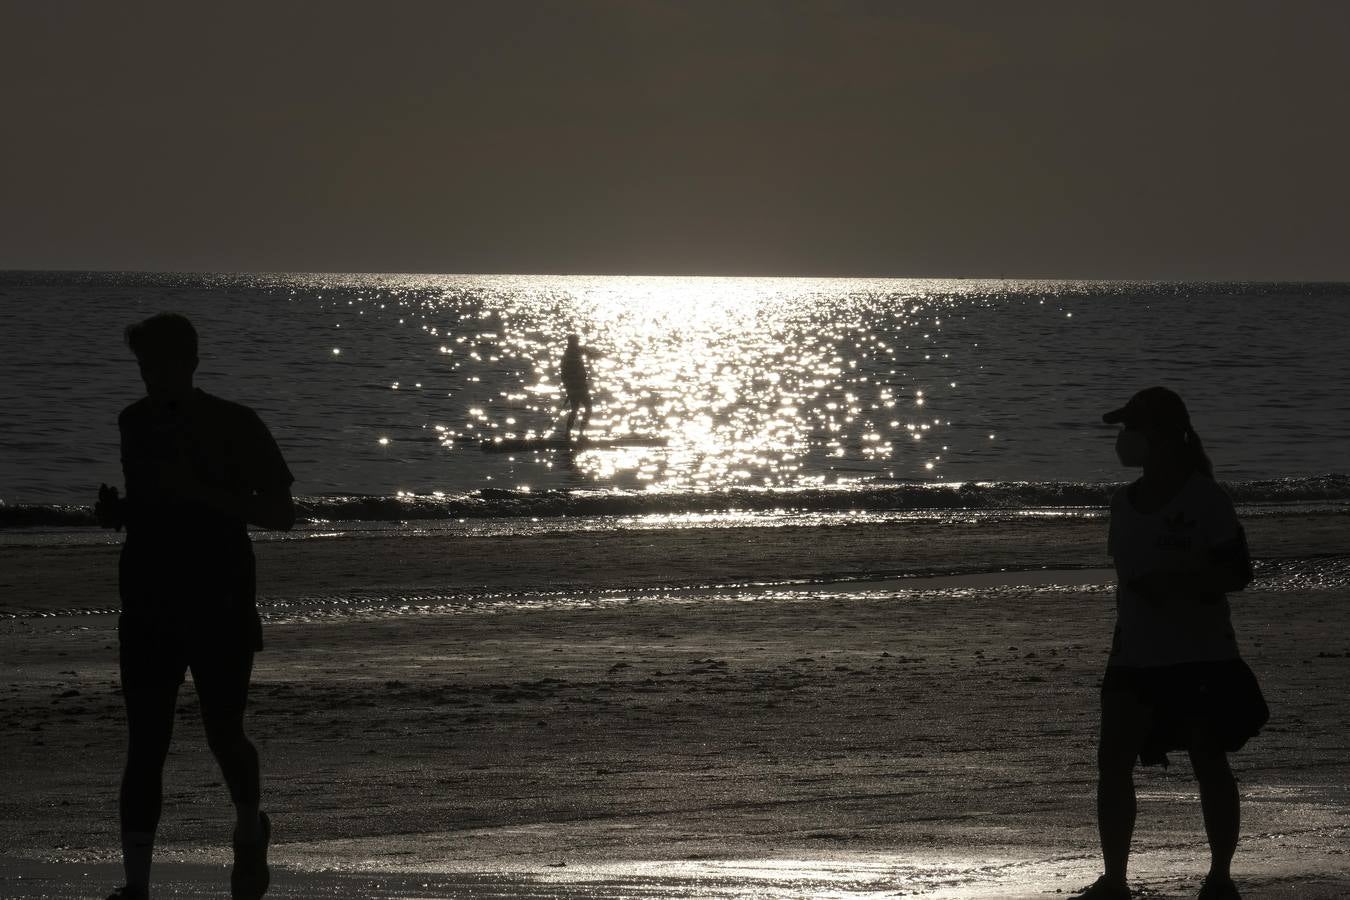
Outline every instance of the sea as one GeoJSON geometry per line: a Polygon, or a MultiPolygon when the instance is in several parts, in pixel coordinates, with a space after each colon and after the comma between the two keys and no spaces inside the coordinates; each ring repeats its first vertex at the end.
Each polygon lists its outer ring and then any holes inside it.
{"type": "Polygon", "coordinates": [[[0,530],[78,534],[94,529],[89,509],[101,483],[121,484],[117,413],[144,394],[123,330],[160,310],[185,313],[201,335],[198,387],[253,407],[272,431],[296,478],[294,489],[307,527],[567,527],[579,517],[623,527],[742,518],[941,516],[974,509],[1017,515],[1100,514],[1113,488],[1133,476],[1114,459],[1115,429],[1100,418],[1142,388],[1162,384],[1183,396],[1220,479],[1241,505],[1345,510],[1350,493],[1350,283],[1207,283],[1025,280],[344,274],[221,274],[0,271],[0,530]],[[587,347],[594,408],[583,443],[560,441],[566,413],[558,368],[569,333],[587,347]]]}

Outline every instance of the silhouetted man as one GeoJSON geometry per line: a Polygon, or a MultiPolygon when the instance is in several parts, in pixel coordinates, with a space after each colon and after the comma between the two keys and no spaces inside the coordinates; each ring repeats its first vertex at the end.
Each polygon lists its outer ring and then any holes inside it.
{"type": "Polygon", "coordinates": [[[197,358],[197,332],[184,316],[165,313],[126,328],[126,340],[137,360],[148,395],[125,409],[119,417],[126,498],[104,484],[95,511],[101,525],[128,529],[120,561],[119,662],[129,730],[129,744],[119,803],[126,885],[113,893],[109,900],[145,900],[149,895],[149,876],[154,837],[160,816],[162,772],[171,738],[178,690],[190,668],[209,745],[220,766],[236,810],[231,888],[234,900],[257,900],[268,888],[267,850],[271,823],[261,810],[258,757],[242,726],[254,654],[261,646],[261,624],[255,607],[255,564],[246,524],[287,531],[293,526],[292,476],[271,434],[252,410],[193,388],[197,358]]]}
{"type": "Polygon", "coordinates": [[[578,436],[584,438],[584,432],[592,412],[592,402],[590,394],[589,379],[585,357],[597,355],[591,349],[580,346],[578,334],[569,334],[567,347],[564,353],[561,368],[563,386],[570,411],[565,426],[564,440],[570,440],[572,428],[579,409],[584,409],[578,436]]]}

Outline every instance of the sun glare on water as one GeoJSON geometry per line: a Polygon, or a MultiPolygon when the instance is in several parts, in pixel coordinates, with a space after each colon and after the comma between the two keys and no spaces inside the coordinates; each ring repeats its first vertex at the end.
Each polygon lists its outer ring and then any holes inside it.
{"type": "MultiPolygon", "coordinates": [[[[663,437],[665,447],[617,447],[577,454],[576,468],[606,481],[625,478],[649,490],[799,486],[847,481],[857,475],[840,466],[837,478],[802,476],[803,459],[812,454],[841,459],[858,453],[873,461],[892,457],[896,439],[914,440],[908,428],[921,411],[923,390],[909,409],[897,409],[895,382],[910,378],[896,369],[895,349],[868,336],[866,303],[839,303],[827,283],[789,279],[707,278],[581,278],[568,296],[542,299],[536,323],[544,328],[507,329],[501,336],[506,352],[530,360],[534,382],[524,384],[513,418],[544,423],[539,433],[548,433],[550,408],[541,398],[558,403],[556,365],[548,354],[573,330],[597,353],[589,365],[597,403],[591,435],[616,443],[632,437],[663,437]]],[[[930,454],[917,461],[924,474],[931,474],[935,459],[930,454]]]]}
{"type": "MultiPolygon", "coordinates": [[[[951,480],[950,461],[966,443],[988,452],[987,427],[956,421],[956,428],[977,427],[979,440],[953,433],[954,411],[978,384],[978,340],[965,324],[966,312],[984,297],[968,283],[849,279],[658,277],[429,277],[423,282],[332,303],[347,323],[368,312],[403,335],[393,347],[388,331],[343,332],[354,345],[342,349],[343,366],[394,359],[398,367],[384,384],[390,410],[416,404],[428,418],[407,425],[454,454],[495,444],[504,454],[482,464],[482,482],[676,492],[831,487],[889,479],[934,483],[951,480]],[[586,349],[593,409],[584,444],[559,453],[567,411],[560,370],[563,349],[574,332],[586,349]],[[426,340],[409,355],[417,330],[426,340]]],[[[385,433],[407,459],[420,437],[385,433]]]]}

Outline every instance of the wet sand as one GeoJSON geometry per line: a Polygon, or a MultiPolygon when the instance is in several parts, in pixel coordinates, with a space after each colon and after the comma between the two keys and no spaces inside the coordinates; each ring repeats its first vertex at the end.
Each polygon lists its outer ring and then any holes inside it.
{"type": "MultiPolygon", "coordinates": [[[[1047,897],[1086,885],[1098,870],[1093,802],[1096,690],[1112,621],[1112,593],[1094,574],[1020,585],[912,580],[916,573],[1106,565],[1101,520],[1002,525],[723,529],[556,535],[541,538],[357,537],[259,544],[268,649],[258,657],[249,727],[262,753],[277,897],[1047,897]]],[[[1233,599],[1239,636],[1275,712],[1268,729],[1235,758],[1246,805],[1236,872],[1247,898],[1326,898],[1350,895],[1350,762],[1345,751],[1350,645],[1344,587],[1345,516],[1249,521],[1261,564],[1262,583],[1233,599]]],[[[10,788],[0,800],[0,897],[99,897],[117,881],[116,790],[124,737],[115,666],[115,616],[98,613],[0,620],[0,727],[10,788]]],[[[182,691],[179,729],[168,766],[156,877],[161,896],[219,897],[227,880],[229,801],[203,741],[191,686],[182,691]]],[[[1166,771],[1143,771],[1133,877],[1149,898],[1192,897],[1207,860],[1193,781],[1183,758],[1166,771]]],[[[0,570],[8,610],[107,609],[115,547],[5,547],[0,570]]]]}

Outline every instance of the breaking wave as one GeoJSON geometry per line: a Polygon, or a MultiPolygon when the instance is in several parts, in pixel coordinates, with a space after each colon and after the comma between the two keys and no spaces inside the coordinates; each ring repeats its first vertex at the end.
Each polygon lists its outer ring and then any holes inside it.
{"type": "MultiPolygon", "coordinates": [[[[362,521],[391,522],[411,520],[626,516],[732,512],[814,512],[964,510],[1104,509],[1118,484],[1065,482],[988,482],[932,483],[876,481],[846,486],[797,489],[729,489],[701,492],[570,490],[523,491],[488,488],[455,495],[400,494],[395,496],[351,495],[308,496],[296,499],[300,517],[311,522],[362,521]]],[[[1350,475],[1327,474],[1318,476],[1224,483],[1236,503],[1245,505],[1342,503],[1350,500],[1350,475]]],[[[91,507],[67,505],[0,505],[0,528],[89,527],[95,526],[91,507]]]]}

